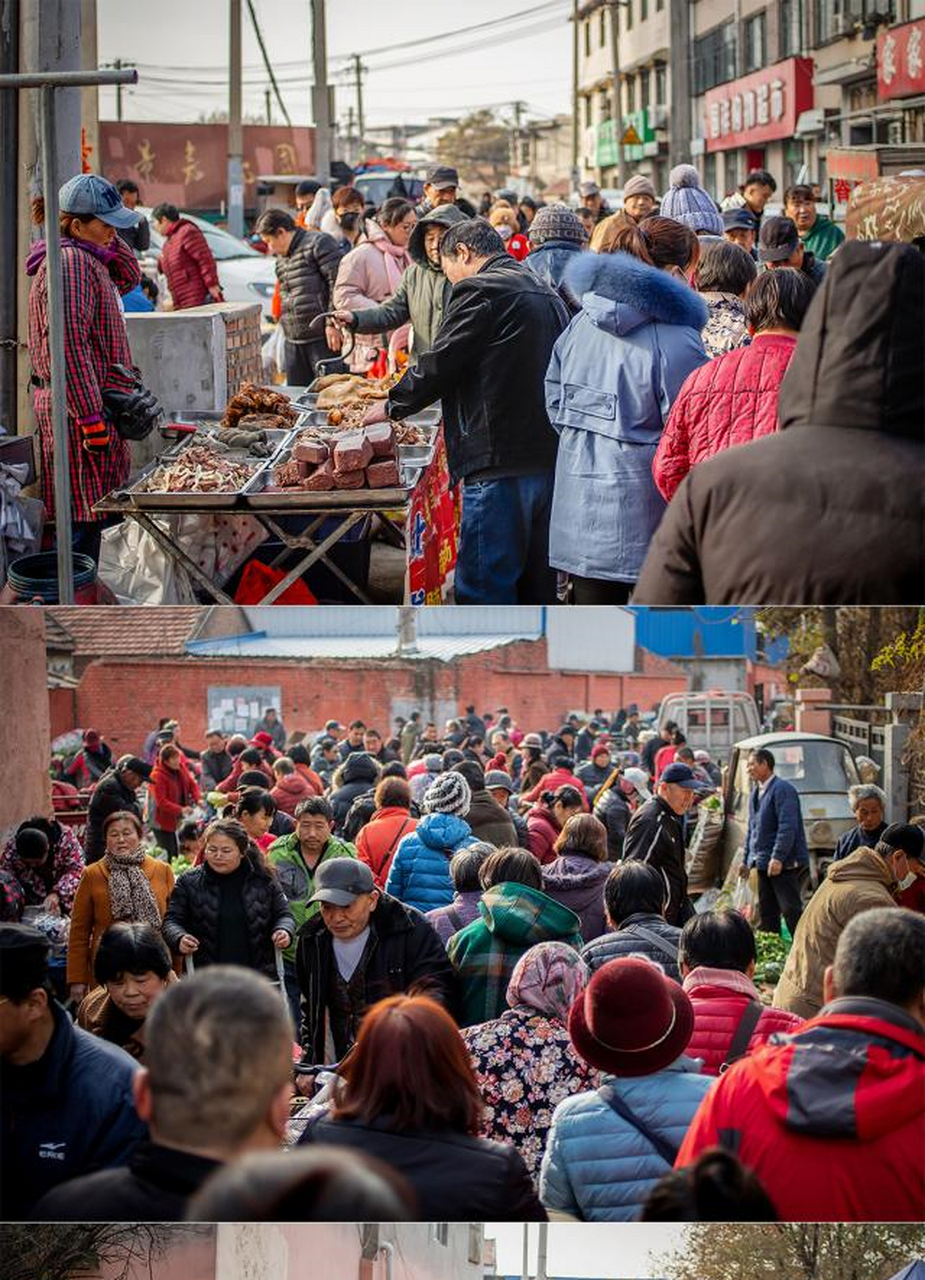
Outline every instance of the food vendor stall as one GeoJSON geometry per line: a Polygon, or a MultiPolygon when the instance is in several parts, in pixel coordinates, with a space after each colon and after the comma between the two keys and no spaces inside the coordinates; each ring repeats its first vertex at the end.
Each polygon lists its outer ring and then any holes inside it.
{"type": "Polygon", "coordinates": [[[349,573],[331,557],[333,549],[347,540],[370,540],[376,526],[406,549],[405,600],[412,603],[440,603],[454,565],[458,508],[449,483],[439,406],[401,422],[363,426],[362,420],[371,402],[388,395],[385,382],[333,374],[293,401],[278,390],[247,384],[232,398],[219,421],[202,416],[196,423],[176,424],[183,435],[127,487],[111,493],[95,508],[99,514],[130,519],[149,535],[172,564],[184,571],[202,597],[218,604],[243,603],[240,583],[236,595],[226,585],[234,570],[224,575],[198,557],[190,537],[191,521],[175,517],[222,517],[226,542],[248,560],[252,551],[269,541],[279,548],[269,563],[244,566],[260,571],[248,577],[247,603],[299,602],[290,592],[313,566],[324,565],[351,595],[365,604],[371,601],[361,574],[349,573]]]}

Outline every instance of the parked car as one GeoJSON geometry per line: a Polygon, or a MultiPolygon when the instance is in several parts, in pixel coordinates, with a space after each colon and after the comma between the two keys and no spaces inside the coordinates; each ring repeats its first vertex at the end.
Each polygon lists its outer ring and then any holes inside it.
{"type": "MultiPolygon", "coordinates": [[[[264,321],[270,320],[272,300],[276,282],[275,259],[259,252],[227,231],[195,215],[183,212],[182,216],[198,227],[203,233],[215,258],[225,301],[233,302],[260,302],[264,321]]],[[[147,275],[157,276],[159,288],[167,293],[165,277],[157,272],[157,263],[164,241],[151,222],[151,209],[138,206],[137,211],[151,223],[151,247],[142,257],[142,268],[147,275]]]]}
{"type": "Polygon", "coordinates": [[[401,177],[408,192],[408,198],[416,202],[423,199],[423,181],[412,172],[383,169],[358,173],[353,179],[351,184],[361,192],[367,204],[379,208],[389,195],[391,189],[397,178],[401,177]]]}
{"type": "Polygon", "coordinates": [[[793,784],[798,791],[810,858],[809,874],[803,886],[807,897],[822,882],[833,859],[836,844],[841,835],[855,825],[855,818],[848,801],[847,790],[860,781],[857,765],[849,748],[837,739],[823,735],[792,731],[764,734],[737,741],[732,748],[724,791],[725,820],[722,840],[721,871],[724,879],[737,851],[744,847],[748,821],[748,806],[751,784],[746,767],[749,753],[759,748],[769,748],[775,759],[775,775],[793,784]]]}
{"type": "Polygon", "coordinates": [[[702,692],[681,691],[666,695],[661,702],[655,727],[660,731],[666,722],[675,721],[691,749],[708,751],[717,763],[722,763],[728,756],[734,744],[743,738],[758,734],[761,725],[755,700],[747,693],[735,691],[713,690],[702,692]]]}

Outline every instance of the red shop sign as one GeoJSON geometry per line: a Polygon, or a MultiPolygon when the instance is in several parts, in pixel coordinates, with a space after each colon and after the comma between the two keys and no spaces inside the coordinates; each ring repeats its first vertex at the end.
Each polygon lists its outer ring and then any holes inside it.
{"type": "Polygon", "coordinates": [[[872,180],[879,176],[879,162],[876,150],[865,151],[846,149],[831,149],[826,152],[826,169],[829,178],[843,182],[856,183],[872,180]]]}
{"type": "Polygon", "coordinates": [[[878,37],[877,53],[878,71],[878,95],[881,101],[925,92],[925,18],[881,33],[878,37]]]}
{"type": "Polygon", "coordinates": [[[792,58],[742,78],[709,90],[705,96],[705,142],[708,152],[751,146],[774,140],[793,136],[799,115],[813,106],[812,59],[792,58]]]}

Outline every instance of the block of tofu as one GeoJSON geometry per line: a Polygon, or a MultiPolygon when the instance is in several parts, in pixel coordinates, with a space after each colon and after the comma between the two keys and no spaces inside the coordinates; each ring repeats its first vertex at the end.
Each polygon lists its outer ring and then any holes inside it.
{"type": "Polygon", "coordinates": [[[306,479],[302,481],[302,488],[308,491],[330,491],[335,487],[333,465],[329,459],[322,464],[306,479]]]}
{"type": "Polygon", "coordinates": [[[365,487],[366,474],[364,469],[358,469],[347,471],[339,471],[335,469],[333,475],[334,485],[337,489],[348,490],[355,490],[365,487]]]}
{"type": "Polygon", "coordinates": [[[395,433],[393,425],[389,422],[370,424],[364,428],[364,433],[369,441],[375,458],[384,458],[394,455],[395,445],[395,433]]]}
{"type": "Polygon", "coordinates": [[[292,455],[298,462],[304,462],[314,466],[320,465],[328,459],[330,451],[328,445],[323,441],[304,439],[299,439],[293,448],[292,455]]]}
{"type": "Polygon", "coordinates": [[[380,489],[397,487],[400,483],[400,472],[397,460],[393,457],[378,459],[370,464],[366,470],[367,483],[371,489],[380,489]]]}
{"type": "MultiPolygon", "coordinates": [[[[373,448],[365,434],[359,432],[343,436],[335,445],[333,452],[334,470],[338,473],[348,473],[363,470],[373,458],[373,448]]],[[[349,488],[358,486],[350,484],[343,486],[349,488]]]]}

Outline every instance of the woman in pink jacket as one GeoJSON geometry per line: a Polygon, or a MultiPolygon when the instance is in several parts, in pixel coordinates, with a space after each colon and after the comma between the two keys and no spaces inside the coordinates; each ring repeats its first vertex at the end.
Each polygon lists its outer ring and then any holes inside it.
{"type": "MultiPolygon", "coordinates": [[[[332,300],[334,309],[355,311],[380,305],[394,293],[404,272],[411,262],[407,246],[417,220],[414,206],[405,198],[393,197],[386,200],[380,208],[377,220],[367,220],[365,238],[343,257],[339,267],[332,300]]],[[[380,334],[358,335],[350,360],[351,371],[365,373],[375,361],[379,352],[389,346],[388,335],[380,334]]]]}

